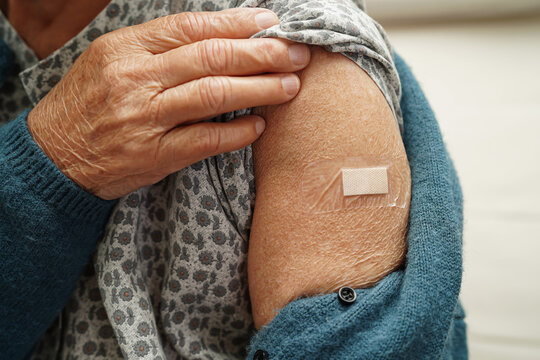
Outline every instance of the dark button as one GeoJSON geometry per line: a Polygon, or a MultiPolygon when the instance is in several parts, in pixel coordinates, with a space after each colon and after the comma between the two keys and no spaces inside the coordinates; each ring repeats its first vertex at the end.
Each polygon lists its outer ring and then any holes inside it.
{"type": "Polygon", "coordinates": [[[263,350],[257,350],[254,355],[253,359],[256,360],[268,360],[269,358],[269,353],[263,350]]]}
{"type": "Polygon", "coordinates": [[[343,287],[339,289],[338,294],[339,300],[343,303],[347,305],[349,305],[355,302],[357,297],[356,292],[350,287],[343,287]]]}

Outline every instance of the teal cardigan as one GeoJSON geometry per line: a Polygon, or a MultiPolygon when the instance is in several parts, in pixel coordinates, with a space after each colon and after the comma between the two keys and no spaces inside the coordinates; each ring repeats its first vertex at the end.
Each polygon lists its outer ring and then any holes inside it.
{"type": "MultiPolygon", "coordinates": [[[[412,194],[406,266],[389,275],[372,288],[356,290],[357,298],[353,304],[345,305],[340,302],[336,293],[295,300],[282,309],[272,322],[252,336],[247,358],[296,359],[466,359],[468,355],[465,332],[464,313],[458,299],[462,272],[462,194],[454,168],[445,148],[436,119],[417,82],[404,61],[396,54],[396,63],[403,87],[402,109],[404,117],[404,141],[412,172],[412,194]]],[[[61,173],[34,142],[28,130],[26,120],[28,112],[24,112],[17,118],[0,128],[0,347],[0,359],[19,359],[29,355],[37,341],[62,310],[92,252],[115,202],[102,200],[82,190],[61,173]]],[[[10,68],[10,51],[0,40],[0,84],[10,68]]]]}

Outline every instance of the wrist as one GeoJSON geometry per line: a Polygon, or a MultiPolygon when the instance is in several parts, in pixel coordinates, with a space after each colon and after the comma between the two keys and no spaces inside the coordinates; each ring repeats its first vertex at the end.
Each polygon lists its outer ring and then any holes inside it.
{"type": "Polygon", "coordinates": [[[77,157],[74,153],[71,139],[60,132],[60,129],[51,130],[47,118],[42,115],[52,113],[43,109],[43,102],[35,107],[28,115],[27,122],[28,129],[34,141],[43,152],[64,175],[84,190],[94,194],[91,188],[89,179],[85,179],[83,172],[80,171],[80,167],[75,166],[77,157]]]}
{"type": "Polygon", "coordinates": [[[116,201],[106,201],[82,189],[64,175],[37,145],[30,133],[27,121],[28,111],[24,111],[17,118],[9,122],[0,128],[0,158],[4,158],[0,163],[0,167],[4,166],[7,176],[6,180],[9,188],[9,182],[16,188],[20,188],[20,193],[33,199],[38,199],[52,208],[59,214],[65,214],[67,221],[87,223],[103,223],[116,201]]]}

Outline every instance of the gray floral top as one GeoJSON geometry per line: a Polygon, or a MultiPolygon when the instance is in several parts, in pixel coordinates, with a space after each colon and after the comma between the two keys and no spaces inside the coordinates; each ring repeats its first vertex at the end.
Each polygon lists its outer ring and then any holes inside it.
{"type": "MultiPolygon", "coordinates": [[[[101,358],[168,359],[236,359],[244,357],[246,346],[254,331],[248,293],[246,264],[249,233],[255,197],[252,154],[249,146],[241,150],[209,158],[171,175],[157,184],[143,188],[121,199],[115,208],[99,242],[92,262],[80,279],[68,304],[56,322],[42,338],[35,351],[34,359],[60,358],[65,359],[101,358]]],[[[310,44],[321,45],[330,51],[343,53],[368,72],[381,89],[400,124],[400,86],[389,43],[382,28],[365,14],[363,1],[343,0],[212,0],[113,0],[86,29],[46,59],[39,61],[0,13],[0,35],[15,53],[16,65],[0,92],[0,123],[8,121],[24,109],[36,104],[57,84],[73,63],[92,41],[104,33],[180,11],[213,11],[237,6],[266,7],[280,15],[281,23],[256,35],[260,37],[279,37],[310,44]]],[[[250,111],[246,109],[217,117],[215,121],[226,121],[250,111]]]]}

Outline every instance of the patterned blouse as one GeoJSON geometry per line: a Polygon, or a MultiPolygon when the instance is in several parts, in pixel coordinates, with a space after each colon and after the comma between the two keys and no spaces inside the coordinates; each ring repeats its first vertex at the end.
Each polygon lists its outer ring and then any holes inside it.
{"type": "MultiPolygon", "coordinates": [[[[248,292],[246,262],[250,227],[255,198],[252,152],[249,147],[206,159],[169,176],[155,185],[145,187],[121,199],[114,209],[86,272],[81,277],[67,306],[37,346],[33,359],[59,358],[64,359],[104,358],[179,359],[239,359],[245,356],[247,343],[254,332],[248,292]]],[[[366,15],[364,2],[360,0],[170,0],[112,0],[108,6],[79,34],[47,58],[40,62],[0,12],[0,36],[15,53],[15,66],[0,91],[0,124],[14,118],[18,113],[36,104],[56,85],[82,52],[100,35],[123,27],[142,23],[158,17],[184,11],[213,11],[234,7],[265,7],[277,13],[281,20],[280,24],[259,33],[255,37],[278,37],[304,43],[324,46],[329,51],[342,53],[363,68],[375,80],[391,107],[401,128],[402,123],[399,105],[401,89],[389,42],[381,26],[366,15]]],[[[247,109],[218,116],[214,121],[227,121],[251,111],[247,109]]]]}

